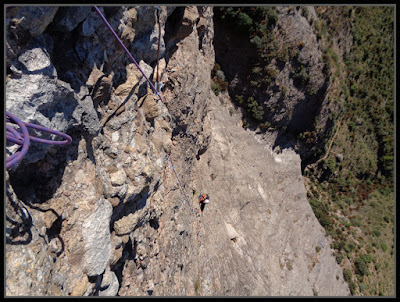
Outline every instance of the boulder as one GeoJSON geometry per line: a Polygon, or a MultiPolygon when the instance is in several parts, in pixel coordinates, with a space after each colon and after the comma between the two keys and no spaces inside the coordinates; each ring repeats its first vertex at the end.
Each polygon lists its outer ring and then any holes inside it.
{"type": "Polygon", "coordinates": [[[150,94],[147,94],[147,95],[138,100],[138,108],[140,108],[143,110],[146,120],[150,121],[158,116],[159,116],[159,110],[154,95],[150,94]]]}
{"type": "Polygon", "coordinates": [[[53,20],[59,7],[49,6],[21,6],[23,7],[18,7],[18,11],[15,18],[20,20],[19,24],[23,29],[29,30],[29,33],[34,37],[41,35],[47,27],[53,20]]]}
{"type": "MultiPolygon", "coordinates": [[[[101,19],[98,14],[94,11],[91,11],[82,24],[82,36],[91,36],[98,28],[103,23],[101,19]]],[[[104,9],[101,7],[99,7],[100,12],[104,15],[104,9]]]]}
{"type": "Polygon", "coordinates": [[[118,279],[115,273],[114,272],[107,269],[103,275],[103,277],[100,289],[99,296],[115,296],[118,292],[119,288],[119,284],[118,279]]]}
{"type": "Polygon", "coordinates": [[[112,256],[112,250],[110,230],[109,226],[112,212],[112,205],[107,199],[101,198],[97,203],[97,208],[85,221],[82,227],[82,231],[85,249],[83,270],[90,276],[102,274],[105,270],[112,256]]]}
{"type": "Polygon", "coordinates": [[[55,24],[55,29],[56,29],[63,32],[67,32],[71,31],[77,27],[79,23],[80,23],[85,20],[91,11],[91,6],[72,6],[74,7],[60,8],[59,13],[59,15],[55,24]]]}
{"type": "MultiPolygon", "coordinates": [[[[23,74],[20,79],[11,79],[7,82],[6,89],[6,109],[23,121],[36,124],[59,131],[65,132],[72,126],[79,123],[80,117],[75,116],[74,112],[79,104],[74,92],[68,84],[57,79],[50,78],[42,74],[31,74],[29,75],[23,74]]],[[[24,159],[27,162],[35,162],[43,158],[51,146],[47,144],[33,143],[30,147],[28,152],[24,159]]],[[[41,132],[33,133],[33,130],[30,134],[45,139],[53,139],[51,134],[41,132]]]]}

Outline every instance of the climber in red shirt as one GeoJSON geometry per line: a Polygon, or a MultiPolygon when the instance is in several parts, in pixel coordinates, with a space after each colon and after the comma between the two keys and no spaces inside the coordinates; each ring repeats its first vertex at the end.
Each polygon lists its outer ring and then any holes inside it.
{"type": "Polygon", "coordinates": [[[208,194],[204,194],[200,196],[199,197],[199,202],[201,209],[202,213],[203,212],[205,205],[205,204],[209,203],[209,198],[208,194]]]}

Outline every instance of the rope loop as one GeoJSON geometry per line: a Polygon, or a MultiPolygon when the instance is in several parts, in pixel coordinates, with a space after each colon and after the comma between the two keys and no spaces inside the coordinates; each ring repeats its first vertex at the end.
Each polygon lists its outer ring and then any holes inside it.
{"type": "Polygon", "coordinates": [[[24,158],[28,151],[30,145],[30,141],[33,141],[45,144],[54,145],[66,145],[72,143],[72,138],[68,135],[58,131],[51,129],[47,128],[43,126],[30,123],[24,122],[19,119],[13,114],[7,111],[6,112],[6,122],[13,124],[17,124],[22,132],[18,131],[9,125],[6,125],[6,136],[7,142],[20,145],[21,147],[12,155],[7,157],[6,162],[6,167],[7,169],[19,162],[24,158]],[[29,135],[27,128],[30,128],[55,135],[64,138],[64,140],[59,141],[42,139],[34,136],[29,135]]]}

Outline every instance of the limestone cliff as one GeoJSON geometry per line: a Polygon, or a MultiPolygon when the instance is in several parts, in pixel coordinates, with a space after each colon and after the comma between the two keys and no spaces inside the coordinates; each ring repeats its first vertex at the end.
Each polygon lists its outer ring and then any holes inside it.
{"type": "MultiPolygon", "coordinates": [[[[68,147],[32,146],[30,153],[18,166],[6,172],[6,295],[72,296],[191,295],[277,296],[282,295],[348,295],[349,291],[324,234],[307,201],[300,169],[300,158],[291,149],[279,154],[272,151],[271,141],[241,127],[241,116],[230,104],[229,98],[224,94],[217,98],[210,90],[211,70],[215,61],[213,11],[211,7],[161,7],[161,58],[160,62],[163,104],[154,95],[143,77],[90,7],[12,7],[7,10],[7,55],[6,108],[25,121],[37,123],[68,133],[74,140],[68,147]],[[201,213],[197,201],[197,195],[209,192],[211,201],[201,213]]],[[[100,8],[148,77],[155,78],[158,31],[155,7],[106,7],[100,8]]]]}

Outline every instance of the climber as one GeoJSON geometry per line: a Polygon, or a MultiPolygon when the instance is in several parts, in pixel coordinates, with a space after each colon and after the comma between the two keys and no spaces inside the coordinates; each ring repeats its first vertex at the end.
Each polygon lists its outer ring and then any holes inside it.
{"type": "Polygon", "coordinates": [[[205,205],[205,204],[209,203],[209,198],[208,194],[204,194],[200,196],[199,197],[199,202],[201,209],[202,213],[203,212],[205,205]]]}

